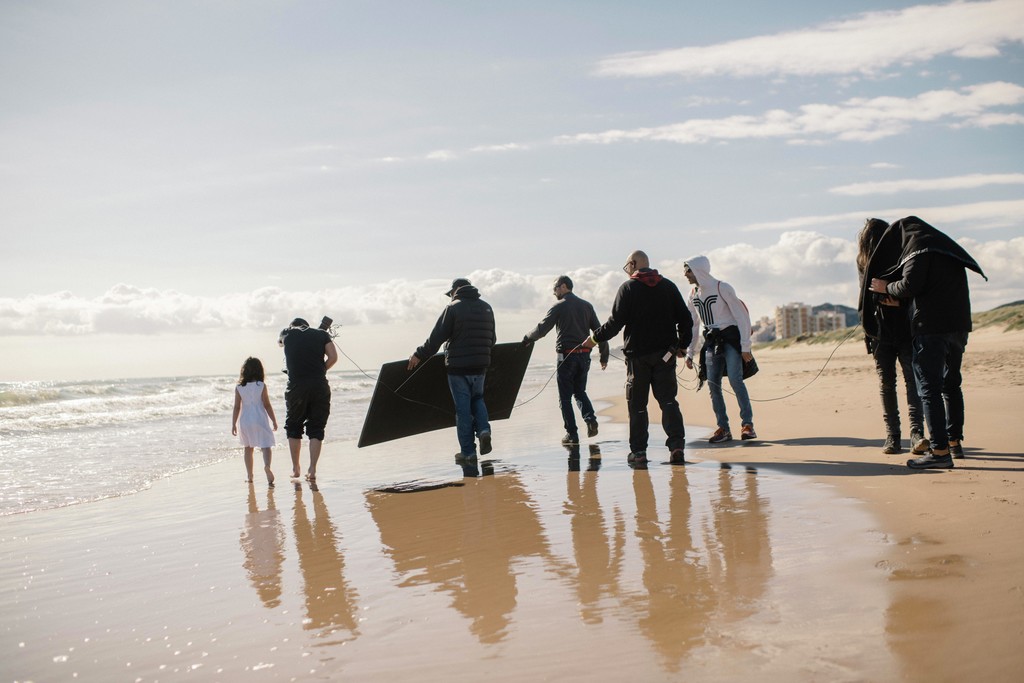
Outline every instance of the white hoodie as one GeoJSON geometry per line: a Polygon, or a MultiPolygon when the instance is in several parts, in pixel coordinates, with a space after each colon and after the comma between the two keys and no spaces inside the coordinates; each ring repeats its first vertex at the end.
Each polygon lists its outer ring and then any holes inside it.
{"type": "Polygon", "coordinates": [[[684,265],[689,268],[697,281],[686,300],[687,305],[693,318],[693,339],[687,351],[687,357],[692,359],[703,341],[699,334],[701,322],[708,329],[722,329],[734,325],[739,329],[741,352],[751,352],[751,324],[748,309],[738,298],[734,289],[730,284],[713,278],[710,273],[710,263],[706,256],[697,256],[685,261],[684,265]]]}

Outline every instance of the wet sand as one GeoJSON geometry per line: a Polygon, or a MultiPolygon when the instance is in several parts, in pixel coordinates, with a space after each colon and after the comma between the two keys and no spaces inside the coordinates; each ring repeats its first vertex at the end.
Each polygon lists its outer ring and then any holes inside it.
{"type": "MultiPolygon", "coordinates": [[[[881,455],[882,427],[871,361],[853,341],[843,347],[818,381],[786,401],[754,404],[761,441],[707,449],[697,440],[712,422],[706,392],[681,396],[691,443],[687,468],[654,461],[646,472],[626,467],[626,426],[605,416],[599,437],[583,444],[576,460],[563,446],[553,386],[494,427],[495,451],[479,476],[468,477],[454,464],[455,434],[448,430],[359,450],[350,442],[326,445],[318,488],[287,482],[287,452],[275,451],[276,489],[244,484],[241,462],[233,460],[165,480],[134,496],[0,519],[0,578],[4,618],[0,631],[0,675],[7,680],[299,680],[653,680],[879,681],[892,680],[1014,680],[1024,663],[1020,492],[1023,458],[1006,428],[1024,392],[1024,336],[974,335],[967,356],[968,459],[953,472],[908,473],[899,457],[881,455]]],[[[755,399],[790,393],[812,377],[831,348],[805,346],[758,354],[762,372],[750,385],[755,399]]],[[[618,399],[624,374],[618,366],[593,374],[592,395],[618,399]]],[[[608,404],[606,415],[621,414],[621,406],[608,404]]]]}

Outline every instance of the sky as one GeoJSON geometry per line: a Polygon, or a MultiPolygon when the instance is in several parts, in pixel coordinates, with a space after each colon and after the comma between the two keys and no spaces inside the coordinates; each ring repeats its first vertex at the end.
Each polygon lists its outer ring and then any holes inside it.
{"type": "Polygon", "coordinates": [[[659,271],[683,286],[682,262],[700,253],[710,257],[713,275],[732,283],[757,319],[787,302],[856,304],[855,237],[866,218],[917,215],[961,241],[990,278],[969,277],[975,311],[1024,298],[1024,2],[1018,0],[936,3],[715,2],[537,1],[510,2],[209,0],[123,1],[3,0],[0,8],[0,381],[234,373],[249,353],[278,363],[277,331],[296,315],[317,321],[325,313],[343,325],[339,343],[360,368],[407,356],[427,335],[453,277],[468,276],[497,311],[499,341],[518,341],[551,305],[551,282],[564,272],[606,318],[630,251],[643,248],[659,271]]]}

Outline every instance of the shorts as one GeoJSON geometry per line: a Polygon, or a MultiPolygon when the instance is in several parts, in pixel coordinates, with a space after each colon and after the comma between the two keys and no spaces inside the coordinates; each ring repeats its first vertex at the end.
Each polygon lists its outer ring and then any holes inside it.
{"type": "Polygon", "coordinates": [[[331,389],[326,377],[310,380],[289,381],[285,394],[286,410],[285,430],[288,439],[301,439],[304,431],[308,438],[323,440],[326,424],[330,414],[331,389]]]}

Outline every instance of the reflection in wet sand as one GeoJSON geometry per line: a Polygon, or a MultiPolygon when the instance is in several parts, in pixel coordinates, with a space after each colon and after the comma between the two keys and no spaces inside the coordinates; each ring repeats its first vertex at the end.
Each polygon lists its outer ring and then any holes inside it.
{"type": "Polygon", "coordinates": [[[309,517],[301,486],[296,485],[293,530],[304,587],[306,618],[303,628],[317,631],[326,636],[335,634],[340,630],[348,631],[354,638],[359,635],[356,621],[357,593],[347,585],[344,574],[344,558],[338,547],[338,535],[328,513],[322,494],[316,490],[311,491],[313,514],[312,522],[309,517]]]}
{"type": "Polygon", "coordinates": [[[681,662],[688,651],[704,643],[716,599],[716,590],[702,557],[695,551],[690,529],[691,517],[691,502],[686,469],[676,468],[671,472],[668,521],[659,518],[650,471],[637,469],[633,474],[633,486],[636,503],[636,532],[644,565],[642,576],[644,591],[625,596],[627,606],[636,614],[641,632],[650,640],[662,657],[665,669],[672,672],[679,671],[681,662]]]}
{"type": "Polygon", "coordinates": [[[759,495],[757,472],[751,469],[740,474],[722,467],[718,476],[718,497],[711,502],[714,519],[715,542],[708,542],[711,577],[721,594],[720,604],[721,616],[732,622],[754,614],[761,606],[758,601],[764,597],[767,582],[772,575],[772,558],[768,524],[769,508],[767,501],[759,495]]]}
{"type": "Polygon", "coordinates": [[[268,489],[265,510],[259,510],[254,485],[250,483],[248,495],[248,509],[240,539],[240,545],[245,557],[243,566],[252,585],[265,607],[274,608],[281,604],[282,583],[281,575],[284,558],[284,531],[274,499],[274,489],[268,489]]]}
{"type": "Polygon", "coordinates": [[[601,623],[602,619],[600,604],[603,599],[616,597],[620,590],[618,579],[622,569],[625,524],[620,511],[615,509],[613,547],[605,522],[598,495],[596,467],[585,473],[573,468],[570,458],[570,470],[567,479],[567,499],[564,509],[571,517],[570,523],[574,555],[576,561],[575,586],[582,620],[589,624],[601,623]]]}
{"type": "Polygon", "coordinates": [[[510,472],[467,481],[464,487],[438,489],[421,493],[393,494],[371,492],[367,494],[368,506],[403,587],[431,584],[452,596],[451,606],[471,621],[470,630],[483,644],[499,643],[506,638],[517,601],[517,587],[513,564],[518,558],[548,555],[548,547],[531,501],[518,475],[510,472]]]}

